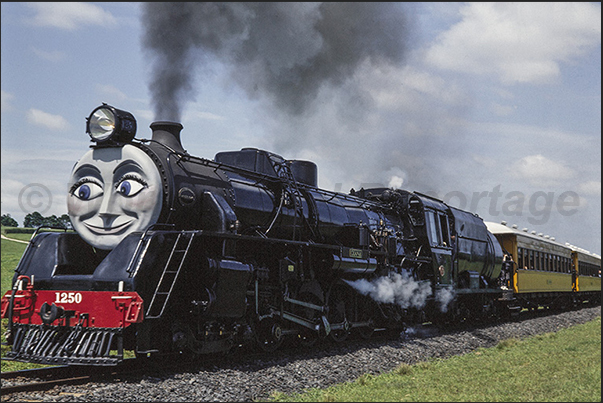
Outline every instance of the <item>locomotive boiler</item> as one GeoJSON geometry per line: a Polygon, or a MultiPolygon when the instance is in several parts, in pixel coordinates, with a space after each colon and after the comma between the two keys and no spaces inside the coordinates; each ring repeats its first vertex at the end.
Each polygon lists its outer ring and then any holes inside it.
{"type": "Polygon", "coordinates": [[[16,268],[12,288],[2,299],[2,318],[9,318],[9,359],[50,364],[115,365],[122,361],[126,349],[141,357],[177,354],[193,357],[229,350],[236,346],[252,344],[271,352],[289,338],[309,347],[322,338],[342,342],[352,334],[367,338],[377,329],[403,330],[406,326],[427,321],[447,322],[472,314],[481,317],[507,312],[514,295],[509,283],[513,266],[503,259],[503,249],[479,217],[421,193],[385,188],[362,189],[345,194],[318,188],[316,164],[306,160],[289,160],[268,151],[252,148],[217,153],[213,160],[192,156],[182,147],[181,123],[162,121],[151,123],[152,135],[150,139],[136,139],[136,119],[129,113],[103,103],[86,119],[92,147],[74,166],[68,186],[68,211],[74,231],[37,231],[16,268]]]}

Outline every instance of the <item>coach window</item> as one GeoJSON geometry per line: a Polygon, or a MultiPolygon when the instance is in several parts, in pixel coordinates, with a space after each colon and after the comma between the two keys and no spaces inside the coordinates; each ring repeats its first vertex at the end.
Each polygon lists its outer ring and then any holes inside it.
{"type": "Polygon", "coordinates": [[[566,258],[564,257],[562,257],[560,262],[561,264],[561,272],[565,273],[566,271],[567,273],[566,266],[566,258]]]}
{"type": "Polygon", "coordinates": [[[551,265],[550,262],[550,254],[546,253],[545,256],[545,266],[547,271],[552,271],[551,265]]]}
{"type": "Polygon", "coordinates": [[[537,270],[541,270],[540,261],[540,253],[539,251],[535,251],[534,254],[534,269],[537,270]]]}
{"type": "Polygon", "coordinates": [[[534,269],[534,251],[532,250],[528,250],[529,260],[528,268],[532,270],[534,269]]]}
{"type": "Polygon", "coordinates": [[[594,264],[582,262],[579,262],[579,274],[583,276],[598,277],[599,275],[598,273],[600,268],[594,264]]]}
{"type": "Polygon", "coordinates": [[[521,248],[522,252],[521,251],[522,264],[521,268],[523,269],[527,269],[528,267],[528,258],[527,251],[525,248],[521,248]]]}
{"type": "Polygon", "coordinates": [[[518,248],[517,253],[518,268],[523,268],[524,266],[523,252],[523,248],[518,248]]]}

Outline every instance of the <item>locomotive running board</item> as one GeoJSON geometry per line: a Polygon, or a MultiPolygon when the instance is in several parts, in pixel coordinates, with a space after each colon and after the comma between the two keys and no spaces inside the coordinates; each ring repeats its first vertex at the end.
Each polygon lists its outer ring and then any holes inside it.
{"type": "Polygon", "coordinates": [[[116,365],[123,361],[122,328],[99,328],[34,325],[25,325],[14,323],[13,328],[14,336],[12,348],[6,355],[4,359],[50,365],[100,365],[107,366],[116,365]],[[112,345],[117,345],[117,353],[111,349],[112,345]]]}

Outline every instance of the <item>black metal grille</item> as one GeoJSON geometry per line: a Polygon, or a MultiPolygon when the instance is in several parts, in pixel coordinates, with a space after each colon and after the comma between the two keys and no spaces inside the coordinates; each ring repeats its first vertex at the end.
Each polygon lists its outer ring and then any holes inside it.
{"type": "Polygon", "coordinates": [[[52,365],[78,364],[83,365],[115,365],[123,361],[123,355],[122,328],[90,328],[79,326],[72,327],[39,325],[24,325],[14,323],[13,328],[14,336],[12,348],[6,355],[6,359],[52,365]]]}

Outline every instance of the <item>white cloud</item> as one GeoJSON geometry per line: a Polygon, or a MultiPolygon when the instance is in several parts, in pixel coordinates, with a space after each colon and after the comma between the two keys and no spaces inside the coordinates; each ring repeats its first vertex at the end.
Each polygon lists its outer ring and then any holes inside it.
{"type": "Polygon", "coordinates": [[[1,94],[0,101],[0,110],[2,111],[6,111],[12,109],[11,101],[14,99],[14,95],[5,91],[1,90],[0,91],[0,96],[1,94]]]}
{"type": "Polygon", "coordinates": [[[137,109],[132,111],[132,112],[137,119],[137,120],[141,120],[143,119],[147,121],[152,122],[154,117],[154,112],[148,109],[137,109]]]}
{"type": "Polygon", "coordinates": [[[438,37],[436,44],[429,49],[426,56],[427,61],[440,68],[463,72],[482,74],[495,74],[504,82],[545,82],[559,75],[561,63],[582,56],[588,49],[601,44],[601,10],[600,5],[585,2],[559,3],[495,3],[468,3],[459,10],[463,19],[438,37]]]}
{"type": "Polygon", "coordinates": [[[43,50],[33,47],[32,46],[32,50],[36,55],[42,59],[47,60],[53,62],[58,62],[64,59],[66,55],[65,52],[57,51],[49,51],[43,50]]]}
{"type": "Polygon", "coordinates": [[[516,109],[518,107],[509,105],[503,105],[499,103],[494,102],[491,106],[491,110],[495,115],[500,116],[508,116],[512,114],[516,109]]]}
{"type": "Polygon", "coordinates": [[[120,101],[123,101],[127,99],[127,95],[120,90],[114,86],[109,84],[107,85],[97,84],[96,87],[99,93],[103,94],[103,95],[108,97],[111,99],[116,99],[120,101]]]}
{"type": "Polygon", "coordinates": [[[561,163],[549,159],[540,154],[536,154],[525,157],[513,164],[511,172],[517,177],[528,181],[535,186],[548,186],[560,183],[565,180],[575,177],[575,171],[561,163]]]}
{"type": "Polygon", "coordinates": [[[38,126],[44,127],[51,130],[66,130],[69,126],[68,121],[60,115],[55,115],[36,109],[32,108],[28,110],[26,115],[29,122],[38,126]]]}
{"type": "Polygon", "coordinates": [[[395,67],[376,69],[366,63],[356,76],[356,82],[362,83],[363,89],[368,92],[376,103],[376,107],[391,110],[403,109],[412,110],[420,110],[424,107],[424,103],[418,99],[436,99],[440,102],[450,105],[457,105],[467,102],[467,98],[462,88],[458,87],[455,83],[447,81],[441,77],[408,65],[399,68],[395,67]]]}
{"type": "Polygon", "coordinates": [[[600,198],[601,196],[601,181],[596,181],[592,180],[594,181],[589,181],[582,183],[578,185],[578,191],[581,195],[596,196],[600,198]]]}
{"type": "Polygon", "coordinates": [[[219,121],[223,121],[227,119],[223,116],[206,111],[190,110],[192,111],[187,110],[184,114],[184,120],[195,119],[202,120],[219,121]]]}
{"type": "Polygon", "coordinates": [[[36,11],[36,15],[27,21],[37,26],[48,27],[70,30],[74,30],[83,26],[94,25],[116,25],[116,18],[111,14],[95,4],[80,2],[61,2],[57,3],[49,2],[34,2],[27,5],[36,11]]]}

